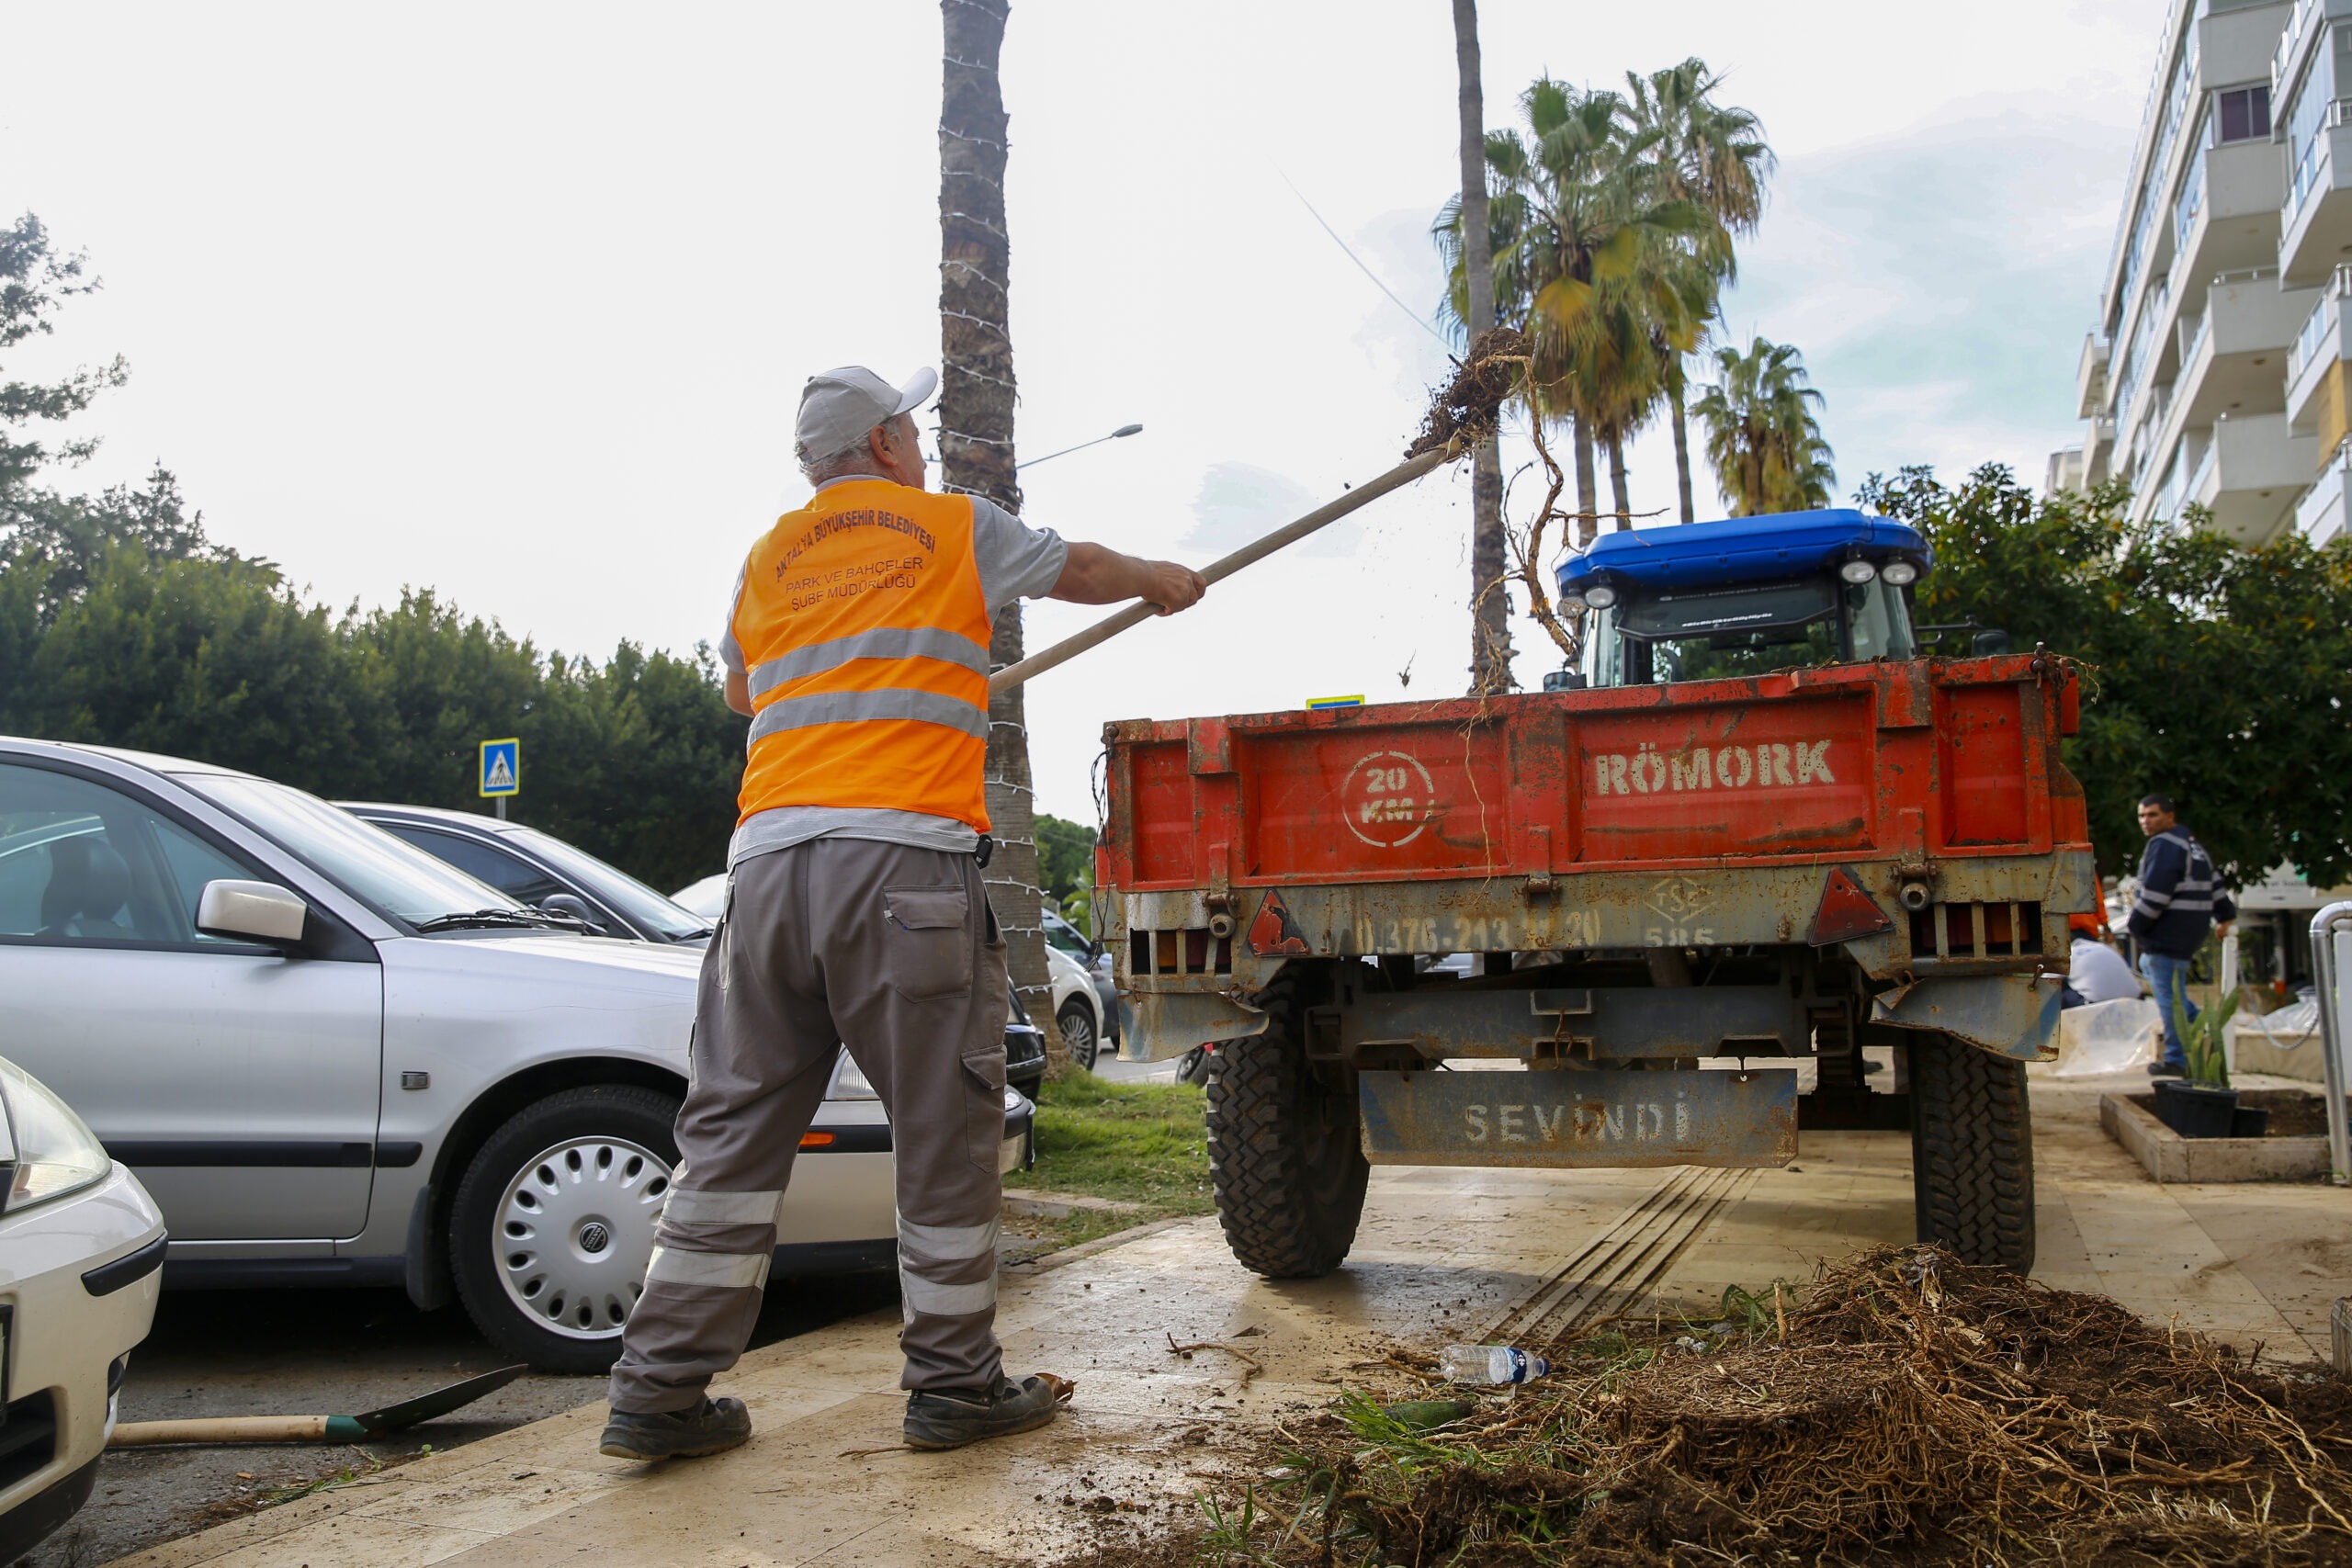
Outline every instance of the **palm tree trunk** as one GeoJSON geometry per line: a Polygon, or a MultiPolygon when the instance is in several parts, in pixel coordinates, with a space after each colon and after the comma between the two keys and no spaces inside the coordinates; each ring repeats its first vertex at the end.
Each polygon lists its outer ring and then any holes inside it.
{"type": "MultiPolygon", "coordinates": [[[[939,129],[942,233],[940,450],[943,489],[984,496],[1017,514],[1022,503],[1014,459],[1015,377],[1008,326],[1009,242],[1003,189],[1009,122],[1002,102],[998,65],[1008,13],[1007,0],[942,0],[944,43],[943,109],[939,129]]],[[[1012,981],[1031,1019],[1044,1032],[1050,1074],[1066,1071],[1069,1060],[1054,1021],[1040,912],[1039,872],[1023,691],[1017,688],[991,698],[986,760],[986,802],[996,848],[982,876],[1008,946],[1012,981]]],[[[1022,606],[1015,601],[994,622],[989,660],[1000,668],[1023,657],[1022,606]]]]}
{"type": "Polygon", "coordinates": [[[1612,427],[1606,434],[1606,446],[1609,457],[1611,492],[1616,520],[1614,525],[1619,530],[1633,528],[1623,449],[1623,434],[1612,427]]]}
{"type": "Polygon", "coordinates": [[[1598,505],[1594,444],[1589,424],[1581,415],[1573,418],[1574,467],[1577,505],[1577,536],[1578,547],[1589,545],[1598,533],[1598,505]]]}
{"type": "Polygon", "coordinates": [[[1684,380],[1678,363],[1668,379],[1673,440],[1678,479],[1680,522],[1690,524],[1696,520],[1687,426],[1684,380]]]}
{"type": "MultiPolygon", "coordinates": [[[[1467,328],[1471,344],[1495,323],[1483,114],[1483,96],[1476,0],[1453,0],[1457,51],[1461,210],[1468,309],[1467,328]]],[[[1471,554],[1472,641],[1470,669],[1472,695],[1483,695],[1510,690],[1511,651],[1508,598],[1502,586],[1507,569],[1498,443],[1490,439],[1476,455],[1473,476],[1473,528],[1471,554]]]]}

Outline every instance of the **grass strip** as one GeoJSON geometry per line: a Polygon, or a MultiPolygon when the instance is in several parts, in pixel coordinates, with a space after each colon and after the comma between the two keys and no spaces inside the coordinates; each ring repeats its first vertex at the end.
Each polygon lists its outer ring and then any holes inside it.
{"type": "Polygon", "coordinates": [[[1205,1148],[1204,1091],[1192,1085],[1110,1082],[1088,1072],[1075,1071],[1044,1085],[1035,1120],[1036,1164],[1005,1175],[1006,1189],[1080,1194],[1136,1205],[1134,1211],[1022,1220],[1022,1231],[1069,1246],[1155,1219],[1212,1213],[1214,1208],[1205,1148]]]}

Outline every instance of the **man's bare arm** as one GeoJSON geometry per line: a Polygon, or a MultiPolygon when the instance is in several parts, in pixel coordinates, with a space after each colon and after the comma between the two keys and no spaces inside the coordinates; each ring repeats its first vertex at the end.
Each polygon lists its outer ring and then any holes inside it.
{"type": "Polygon", "coordinates": [[[1080,604],[1101,604],[1138,598],[1159,606],[1163,615],[1188,608],[1204,594],[1206,584],[1198,572],[1175,562],[1143,560],[1093,543],[1069,542],[1064,570],[1047,598],[1080,604]]]}
{"type": "Polygon", "coordinates": [[[739,715],[750,716],[754,713],[748,687],[747,674],[729,670],[725,675],[724,696],[728,707],[739,715]]]}

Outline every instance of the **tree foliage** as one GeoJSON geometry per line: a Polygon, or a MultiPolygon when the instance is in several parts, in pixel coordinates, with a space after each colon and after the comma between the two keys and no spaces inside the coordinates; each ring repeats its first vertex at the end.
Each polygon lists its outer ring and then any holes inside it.
{"type": "MultiPolygon", "coordinates": [[[[1667,403],[1675,412],[1679,488],[1690,491],[1682,434],[1683,357],[1697,348],[1716,311],[1720,290],[1735,275],[1734,235],[1754,231],[1772,159],[1754,114],[1713,101],[1720,80],[1695,58],[1645,76],[1628,73],[1625,95],[1540,78],[1521,96],[1523,129],[1489,133],[1487,225],[1497,321],[1528,330],[1535,344],[1533,411],[1538,417],[1571,423],[1577,433],[1578,507],[1587,539],[1594,523],[1589,437],[1609,448],[1618,526],[1633,525],[1623,481],[1622,444],[1667,403]]],[[[1445,314],[1459,328],[1470,308],[1463,202],[1447,202],[1432,228],[1449,271],[1445,314]]]]}
{"type": "Polygon", "coordinates": [[[491,622],[465,616],[427,590],[405,592],[398,607],[340,615],[299,599],[270,563],[220,555],[170,558],[118,536],[97,557],[86,582],[40,612],[56,562],[19,543],[0,562],[0,732],[127,747],[247,770],[324,795],[484,810],[475,791],[478,742],[512,734],[523,739],[526,786],[514,813],[668,891],[723,866],[742,760],[742,721],[726,710],[707,651],[685,660],[625,644],[605,662],[543,654],[491,622]]]}
{"type": "Polygon", "coordinates": [[[1746,354],[1727,345],[1716,351],[1719,382],[1704,389],[1693,406],[1704,428],[1707,452],[1736,516],[1826,507],[1835,481],[1832,456],[1815,411],[1825,400],[1811,385],[1800,354],[1793,345],[1773,344],[1758,336],[1746,354]]]}
{"type": "MultiPolygon", "coordinates": [[[[46,463],[76,461],[89,455],[94,441],[67,442],[53,451],[32,434],[39,424],[61,423],[87,407],[100,390],[121,384],[129,372],[119,356],[107,365],[79,369],[58,381],[43,383],[0,379],[0,503],[46,463]]],[[[54,310],[60,300],[96,289],[97,281],[85,276],[85,257],[58,254],[40,219],[28,213],[0,231],[0,351],[11,350],[31,336],[52,333],[54,310]]]]}
{"type": "MultiPolygon", "coordinates": [[[[120,360],[50,383],[0,382],[0,732],[133,748],[244,769],[323,795],[482,810],[474,778],[480,740],[517,735],[524,742],[526,788],[514,813],[667,890],[722,867],[742,761],[743,722],[727,710],[707,650],[686,660],[625,643],[605,662],[546,653],[419,589],[404,592],[397,608],[336,614],[296,596],[276,566],[213,544],[168,469],[95,496],[64,494],[39,483],[45,468],[87,455],[95,442],[36,440],[39,425],[65,421],[125,376],[120,360]]],[[[59,256],[35,217],[0,231],[0,354],[51,328],[60,303],[94,288],[81,256],[59,256]]]]}
{"type": "Polygon", "coordinates": [[[1861,504],[1922,528],[1935,549],[1935,569],[1917,592],[1922,623],[1976,622],[2008,630],[2018,647],[2041,644],[2085,664],[2082,732],[2065,744],[2067,764],[2086,789],[2099,869],[2111,875],[2135,866],[2142,840],[2132,812],[2142,794],[2170,793],[2227,879],[2244,882],[2285,861],[2322,887],[2352,877],[2352,728],[2346,725],[2352,657],[2352,547],[2340,541],[2317,550],[2292,529],[2262,548],[2244,551],[2190,517],[2131,524],[2120,485],[2035,499],[2003,466],[1987,464],[1951,489],[1919,467],[1866,481],[1861,504]]]}

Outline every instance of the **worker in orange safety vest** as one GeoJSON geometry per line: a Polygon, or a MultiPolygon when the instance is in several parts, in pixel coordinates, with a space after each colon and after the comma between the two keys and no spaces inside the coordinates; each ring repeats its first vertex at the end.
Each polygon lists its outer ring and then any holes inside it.
{"type": "Polygon", "coordinates": [[[1058,538],[978,496],[929,492],[913,414],[938,385],[928,368],[897,387],[860,366],[811,377],[798,405],[797,453],[815,492],[754,543],[739,577],[721,646],[729,705],[752,719],[724,912],[701,969],[690,1087],[676,1124],[681,1161],[612,1379],[602,1454],[642,1461],[716,1453],[749,1439],[745,1405],[705,1392],[740,1356],[758,1314],[797,1148],[822,1100],[842,1045],[887,1107],[895,1158],[908,1446],[943,1450],[1050,1423],[1069,1385],[1051,1376],[1006,1377],[994,1329],[1008,996],[1005,945],[979,880],[989,843],[983,788],[991,629],[999,610],[1024,596],[1103,604],[1139,597],[1172,614],[1196,603],[1206,585],[1192,569],[1058,538]]]}

